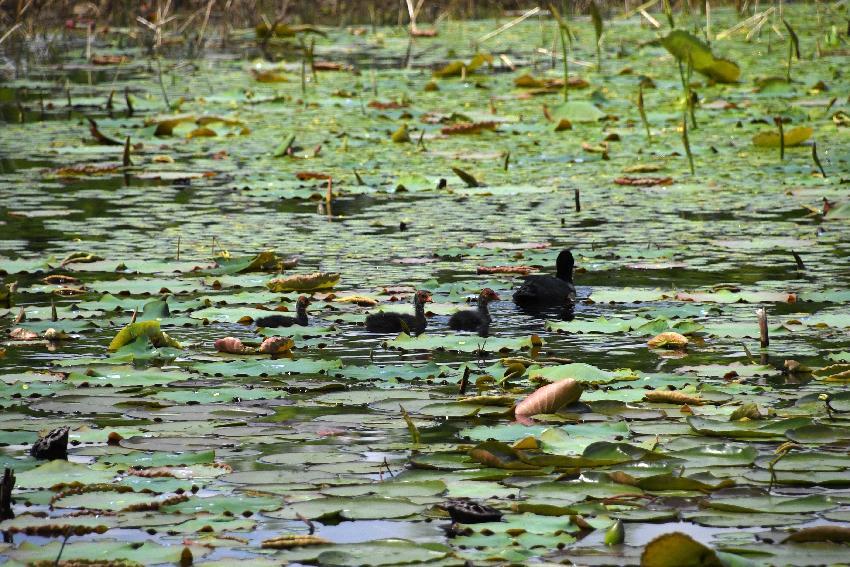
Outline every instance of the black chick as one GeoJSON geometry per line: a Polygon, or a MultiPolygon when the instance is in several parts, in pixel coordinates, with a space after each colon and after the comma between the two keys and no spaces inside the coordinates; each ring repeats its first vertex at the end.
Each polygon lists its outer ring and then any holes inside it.
{"type": "Polygon", "coordinates": [[[574,258],[570,250],[563,250],[559,255],[556,262],[556,276],[544,275],[534,275],[526,276],[522,284],[515,292],[513,296],[514,302],[521,306],[560,306],[574,303],[576,299],[576,291],[573,281],[574,258]]]}
{"type": "Polygon", "coordinates": [[[417,336],[423,332],[427,325],[424,308],[424,303],[432,301],[430,291],[420,290],[413,295],[414,315],[390,312],[383,312],[371,314],[365,320],[366,329],[371,332],[380,333],[389,333],[406,332],[412,335],[417,336]]]}
{"type": "Polygon", "coordinates": [[[483,288],[478,297],[477,310],[468,309],[459,311],[453,314],[449,320],[448,324],[451,329],[463,331],[474,331],[482,336],[486,336],[489,332],[489,326],[492,319],[491,318],[488,307],[490,302],[500,300],[500,297],[491,288],[483,288]]]}
{"type": "Polygon", "coordinates": [[[496,522],[500,521],[503,515],[500,511],[490,506],[473,501],[464,499],[458,499],[456,500],[451,500],[440,506],[448,512],[451,518],[453,523],[473,524],[477,523],[496,522]]]}
{"type": "Polygon", "coordinates": [[[272,315],[258,318],[254,321],[258,327],[289,327],[295,325],[304,326],[308,326],[307,308],[311,303],[311,299],[303,295],[298,298],[296,305],[296,317],[281,315],[272,315]]]}

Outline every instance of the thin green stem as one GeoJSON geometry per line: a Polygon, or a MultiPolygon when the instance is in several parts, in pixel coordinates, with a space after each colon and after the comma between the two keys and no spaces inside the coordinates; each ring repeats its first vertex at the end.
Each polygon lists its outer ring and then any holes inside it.
{"type": "Polygon", "coordinates": [[[568,54],[566,33],[563,28],[559,28],[561,41],[563,66],[564,82],[563,94],[565,103],[569,98],[568,90],[569,76],[569,71],[568,54]]]}
{"type": "Polygon", "coordinates": [[[686,153],[688,159],[691,175],[695,175],[695,169],[693,157],[689,141],[688,133],[687,118],[686,114],[683,114],[682,123],[682,139],[683,143],[686,153]]]}
{"type": "Polygon", "coordinates": [[[652,143],[652,139],[650,127],[647,116],[645,110],[643,92],[643,84],[639,85],[639,89],[637,101],[638,110],[646,132],[648,143],[650,144],[652,143]]]}

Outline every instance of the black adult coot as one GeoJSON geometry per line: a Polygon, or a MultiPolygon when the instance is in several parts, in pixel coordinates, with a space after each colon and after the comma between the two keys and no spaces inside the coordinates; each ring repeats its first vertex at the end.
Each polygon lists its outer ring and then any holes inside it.
{"type": "Polygon", "coordinates": [[[483,288],[478,296],[477,309],[467,309],[459,311],[453,314],[449,320],[448,324],[451,329],[465,331],[475,331],[481,334],[487,334],[491,320],[488,306],[491,301],[501,300],[500,298],[491,288],[483,288]]]}
{"type": "Polygon", "coordinates": [[[258,318],[254,321],[258,327],[289,327],[295,325],[304,326],[308,326],[307,308],[311,303],[310,299],[306,296],[302,295],[297,299],[296,306],[296,317],[281,315],[272,315],[258,318]]]}
{"type": "Polygon", "coordinates": [[[560,306],[574,303],[576,298],[576,291],[573,281],[574,258],[570,250],[563,250],[559,255],[556,262],[556,276],[544,275],[535,275],[525,276],[523,284],[514,292],[513,299],[516,304],[523,306],[560,306]]]}
{"type": "Polygon", "coordinates": [[[414,306],[414,315],[391,312],[382,312],[369,315],[365,321],[366,329],[371,332],[380,333],[386,333],[405,332],[417,336],[423,332],[427,325],[424,307],[425,303],[432,301],[430,291],[420,290],[414,294],[413,302],[414,306]]]}

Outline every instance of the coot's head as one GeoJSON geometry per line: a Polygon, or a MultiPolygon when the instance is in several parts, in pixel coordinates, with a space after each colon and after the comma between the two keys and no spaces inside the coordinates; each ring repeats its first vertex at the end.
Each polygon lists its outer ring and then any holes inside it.
{"type": "Polygon", "coordinates": [[[479,297],[479,303],[488,303],[492,301],[496,301],[500,300],[499,295],[493,290],[489,288],[485,288],[480,291],[479,297]]]}
{"type": "Polygon", "coordinates": [[[312,303],[311,299],[307,296],[306,295],[302,295],[298,297],[296,305],[300,307],[306,308],[308,306],[312,303]]]}
{"type": "Polygon", "coordinates": [[[414,297],[414,303],[420,305],[428,302],[432,302],[432,297],[430,292],[426,290],[418,290],[414,297]]]}
{"type": "Polygon", "coordinates": [[[557,277],[560,279],[571,282],[574,268],[574,258],[570,250],[564,249],[559,255],[556,261],[557,277]]]}

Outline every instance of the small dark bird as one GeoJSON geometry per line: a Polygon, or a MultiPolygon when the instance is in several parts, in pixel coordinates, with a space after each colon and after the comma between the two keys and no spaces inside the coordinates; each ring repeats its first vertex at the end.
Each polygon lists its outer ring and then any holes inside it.
{"type": "Polygon", "coordinates": [[[574,258],[570,250],[563,250],[559,255],[556,262],[556,276],[544,275],[534,275],[526,276],[523,282],[513,295],[514,302],[521,306],[561,306],[574,303],[576,299],[576,291],[573,281],[574,258]]]}
{"type": "Polygon", "coordinates": [[[427,325],[424,308],[424,303],[433,301],[430,292],[423,290],[419,290],[413,295],[414,315],[390,312],[382,312],[369,315],[365,321],[366,329],[371,332],[382,333],[406,332],[411,335],[417,336],[423,332],[427,325]]]}
{"type": "Polygon", "coordinates": [[[465,331],[474,331],[485,337],[488,332],[491,319],[488,306],[490,302],[500,300],[500,297],[491,288],[483,288],[478,296],[477,309],[473,310],[469,309],[459,311],[453,314],[449,320],[448,324],[451,329],[465,331]]]}
{"type": "Polygon", "coordinates": [[[68,456],[68,441],[70,428],[67,425],[53,430],[37,440],[31,447],[30,454],[37,459],[42,460],[67,460],[68,456]]]}
{"type": "Polygon", "coordinates": [[[503,515],[500,511],[490,506],[469,500],[456,499],[458,500],[451,500],[440,506],[448,512],[451,518],[454,523],[470,524],[492,522],[496,522],[500,521],[503,515]]]}
{"type": "Polygon", "coordinates": [[[296,305],[296,317],[281,315],[272,315],[258,318],[254,321],[258,327],[289,327],[295,325],[304,326],[308,326],[307,308],[311,303],[311,299],[303,295],[298,298],[296,305]]]}

